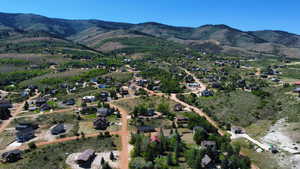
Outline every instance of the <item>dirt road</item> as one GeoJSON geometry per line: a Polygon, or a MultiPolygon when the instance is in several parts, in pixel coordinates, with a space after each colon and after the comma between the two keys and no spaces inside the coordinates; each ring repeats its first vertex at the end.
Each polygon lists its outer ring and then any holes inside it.
{"type": "Polygon", "coordinates": [[[195,93],[196,94],[205,90],[206,90],[207,86],[203,83],[192,73],[187,70],[187,69],[180,67],[180,70],[181,68],[184,72],[185,70],[185,73],[193,77],[196,83],[200,84],[200,88],[199,88],[191,93],[195,93]]]}
{"type": "Polygon", "coordinates": [[[127,116],[128,118],[128,112],[121,108],[117,106],[112,103],[110,103],[111,106],[118,109],[120,111],[121,115],[122,119],[121,117],[122,126],[120,131],[119,132],[120,138],[121,136],[121,141],[122,149],[120,153],[120,165],[119,163],[120,169],[128,169],[129,165],[129,136],[128,125],[128,121],[127,116]]]}
{"type": "Polygon", "coordinates": [[[40,96],[40,93],[35,93],[37,94],[31,97],[27,100],[21,103],[15,104],[14,109],[15,107],[15,110],[11,112],[11,116],[13,116],[7,120],[3,121],[3,122],[0,127],[0,133],[2,133],[10,123],[16,116],[22,112],[24,105],[26,101],[29,102],[36,98],[40,96]]]}

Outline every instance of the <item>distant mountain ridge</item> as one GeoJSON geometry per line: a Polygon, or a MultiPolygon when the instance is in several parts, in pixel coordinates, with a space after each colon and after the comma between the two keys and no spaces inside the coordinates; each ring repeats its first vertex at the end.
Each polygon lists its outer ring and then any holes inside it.
{"type": "MultiPolygon", "coordinates": [[[[73,20],[50,18],[44,16],[32,14],[16,14],[0,13],[0,39],[13,32],[45,32],[49,36],[73,41],[101,51],[105,50],[106,45],[112,50],[116,49],[109,46],[111,43],[105,42],[110,39],[115,38],[121,38],[146,37],[150,36],[181,43],[203,52],[222,53],[250,56],[266,55],[269,56],[283,56],[300,58],[300,37],[299,35],[281,31],[266,30],[260,31],[243,31],[224,25],[204,25],[196,28],[186,27],[179,27],[161,24],[154,22],[149,22],[137,24],[124,23],[103,21],[99,20],[73,20]]],[[[122,44],[118,44],[119,48],[124,47],[122,44]]]]}

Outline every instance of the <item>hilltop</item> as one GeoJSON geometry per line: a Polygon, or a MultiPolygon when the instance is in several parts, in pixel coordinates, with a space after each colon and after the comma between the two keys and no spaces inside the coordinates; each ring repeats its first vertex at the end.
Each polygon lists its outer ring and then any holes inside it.
{"type": "MultiPolygon", "coordinates": [[[[72,44],[79,44],[94,50],[101,52],[109,52],[122,49],[131,48],[135,48],[137,39],[147,41],[149,37],[156,40],[154,41],[166,40],[178,43],[202,52],[211,53],[223,53],[232,55],[253,56],[283,56],[293,58],[300,58],[300,37],[299,35],[281,31],[268,30],[258,31],[242,31],[226,25],[204,25],[196,28],[188,27],[179,27],[161,24],[154,22],[149,22],[137,24],[124,23],[103,21],[99,20],[70,20],[53,18],[32,14],[16,14],[0,13],[0,39],[5,41],[13,35],[19,35],[18,39],[26,37],[30,34],[34,34],[39,37],[43,34],[43,39],[58,41],[57,40],[72,44]],[[125,37],[126,43],[124,41],[125,37]]],[[[38,38],[31,38],[31,40],[41,40],[38,38]]],[[[1,47],[6,44],[1,44],[1,47]]]]}

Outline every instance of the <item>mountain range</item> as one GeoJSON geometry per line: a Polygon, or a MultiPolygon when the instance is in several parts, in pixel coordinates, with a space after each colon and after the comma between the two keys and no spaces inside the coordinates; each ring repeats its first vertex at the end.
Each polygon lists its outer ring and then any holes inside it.
{"type": "Polygon", "coordinates": [[[194,28],[190,27],[180,27],[161,24],[153,22],[149,22],[137,24],[110,22],[98,20],[72,20],[52,18],[33,14],[16,14],[0,13],[0,50],[12,44],[22,42],[46,41],[57,42],[67,44],[74,44],[101,52],[109,52],[130,47],[135,48],[129,43],[123,43],[125,37],[127,40],[139,38],[139,39],[148,38],[171,41],[178,43],[202,52],[211,53],[221,53],[233,55],[250,56],[267,56],[296,58],[300,58],[300,36],[296,34],[280,31],[269,30],[255,31],[243,31],[224,25],[206,25],[194,28]]]}

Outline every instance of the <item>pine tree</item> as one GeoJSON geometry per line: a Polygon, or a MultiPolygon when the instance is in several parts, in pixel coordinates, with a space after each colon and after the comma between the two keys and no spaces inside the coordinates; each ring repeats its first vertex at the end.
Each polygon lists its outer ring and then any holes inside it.
{"type": "Polygon", "coordinates": [[[104,158],[102,156],[101,160],[101,164],[102,166],[105,162],[104,158]]]}
{"type": "Polygon", "coordinates": [[[112,151],[110,154],[110,160],[113,160],[111,161],[115,160],[115,157],[112,151]]]}
{"type": "Polygon", "coordinates": [[[29,106],[28,102],[26,101],[24,105],[24,110],[28,110],[29,106]]]}
{"type": "Polygon", "coordinates": [[[172,166],[173,164],[172,158],[172,154],[170,152],[167,157],[167,161],[168,165],[172,166]]]}

